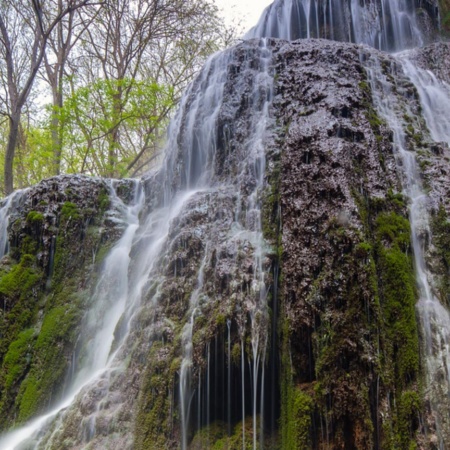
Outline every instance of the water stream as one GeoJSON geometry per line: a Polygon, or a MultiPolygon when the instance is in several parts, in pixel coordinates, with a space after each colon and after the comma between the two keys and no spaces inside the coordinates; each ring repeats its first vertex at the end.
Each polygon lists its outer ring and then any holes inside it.
{"type": "Polygon", "coordinates": [[[15,211],[18,207],[24,197],[27,190],[25,189],[23,190],[18,190],[13,193],[3,200],[3,202],[0,206],[0,259],[9,252],[8,229],[9,220],[11,212],[15,211]]]}
{"type": "Polygon", "coordinates": [[[48,423],[71,404],[79,393],[89,385],[105,377],[108,371],[113,369],[113,357],[111,357],[111,348],[114,338],[114,329],[124,310],[127,300],[129,254],[133,239],[138,228],[138,216],[143,204],[143,197],[139,184],[135,183],[135,197],[131,205],[125,205],[120,199],[111,185],[110,190],[110,198],[112,206],[109,212],[112,219],[122,224],[125,229],[122,237],[112,249],[104,262],[102,272],[95,291],[92,309],[88,312],[84,327],[84,333],[85,339],[83,347],[87,349],[84,362],[62,400],[52,407],[50,411],[23,427],[10,433],[0,437],[0,448],[7,450],[12,450],[20,445],[24,445],[28,448],[34,448],[38,446],[48,423]]]}
{"type": "MultiPolygon", "coordinates": [[[[98,422],[107,415],[115,416],[125,402],[120,393],[120,378],[127,369],[127,357],[138,344],[137,329],[147,338],[152,332],[140,329],[143,308],[157,308],[165,278],[169,277],[162,266],[170,259],[186,227],[183,221],[193,220],[190,233],[200,240],[199,264],[195,266],[194,285],[187,298],[180,341],[180,364],[178,387],[181,449],[187,450],[196,432],[205,428],[208,436],[212,421],[224,420],[229,437],[236,424],[242,420],[242,448],[264,448],[266,392],[275,398],[274,389],[265,387],[270,331],[267,273],[271,269],[267,259],[269,248],[262,231],[262,198],[265,187],[267,138],[274,125],[271,113],[274,90],[273,60],[267,37],[279,37],[287,39],[321,37],[367,44],[385,50],[396,50],[423,44],[424,38],[418,30],[412,0],[381,0],[374,2],[355,0],[276,0],[266,11],[257,26],[248,33],[248,38],[259,38],[258,45],[239,50],[231,49],[210,58],[197,79],[182,98],[179,110],[170,126],[166,157],[159,172],[151,176],[145,194],[139,182],[135,183],[135,198],[129,205],[123,204],[111,184],[110,195],[112,204],[111,219],[122,223],[124,233],[105,258],[93,296],[91,309],[87,312],[79,345],[84,351],[74,362],[75,369],[64,398],[47,413],[13,432],[0,437],[1,450],[45,448],[55,445],[71,414],[81,403],[89,401],[90,409],[79,424],[80,449],[90,446],[98,433],[98,422]],[[219,351],[217,338],[202,343],[203,366],[197,366],[194,337],[197,325],[206,319],[202,313],[218,300],[211,293],[212,274],[217,275],[220,253],[231,255],[235,268],[233,311],[228,311],[223,324],[223,349],[219,351]],[[221,417],[214,406],[219,354],[223,356],[223,392],[219,395],[226,403],[221,417]],[[225,199],[228,204],[212,212],[215,198],[225,199]],[[246,137],[231,146],[230,137],[233,133],[246,137]],[[188,214],[208,217],[205,223],[196,222],[188,214]],[[237,280],[238,275],[249,284],[244,290],[237,280]],[[240,349],[232,362],[233,345],[240,349]],[[251,419],[251,432],[245,423],[251,419]],[[238,377],[234,366],[240,364],[238,377]],[[240,118],[241,110],[248,111],[240,118]]],[[[410,216],[412,239],[420,296],[418,306],[426,336],[430,383],[450,360],[450,316],[434,295],[424,258],[423,237],[429,233],[427,205],[414,153],[408,148],[402,110],[379,61],[373,57],[366,62],[376,109],[393,130],[395,153],[402,172],[404,192],[411,199],[410,216]]],[[[450,89],[431,73],[419,70],[404,58],[402,63],[405,72],[418,89],[427,123],[433,140],[450,142],[450,89]]],[[[10,211],[23,195],[19,192],[8,197],[0,209],[0,258],[8,250],[6,228],[10,211]]],[[[174,264],[174,276],[183,268],[174,264]]],[[[124,448],[132,448],[133,442],[127,442],[124,448]]]]}
{"type": "MultiPolygon", "coordinates": [[[[429,202],[423,187],[414,148],[408,142],[406,135],[407,124],[404,118],[405,110],[399,99],[394,86],[378,60],[371,58],[366,64],[371,85],[374,104],[381,117],[387,122],[393,133],[393,144],[400,171],[403,175],[403,191],[410,201],[409,211],[412,243],[419,296],[417,308],[424,333],[428,383],[428,395],[436,422],[437,434],[440,440],[439,449],[446,449],[444,439],[440,432],[440,422],[447,412],[440,410],[439,402],[443,400],[438,398],[440,391],[448,392],[450,388],[450,313],[440,302],[433,291],[433,278],[428,269],[425,258],[426,249],[431,234],[429,220],[429,202]],[[443,387],[444,379],[447,387],[443,387]]],[[[405,74],[415,85],[419,93],[423,111],[432,139],[437,142],[450,142],[450,91],[449,86],[441,82],[431,72],[418,69],[408,58],[408,53],[399,55],[399,60],[405,74]]]]}

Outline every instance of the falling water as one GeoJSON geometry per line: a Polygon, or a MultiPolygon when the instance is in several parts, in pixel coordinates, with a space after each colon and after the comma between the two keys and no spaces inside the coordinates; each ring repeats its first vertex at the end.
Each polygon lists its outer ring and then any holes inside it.
{"type": "MultiPolygon", "coordinates": [[[[421,203],[417,201],[412,204],[411,210],[414,244],[417,272],[421,294],[418,306],[423,329],[425,333],[425,354],[427,361],[427,372],[429,396],[431,401],[431,406],[436,418],[437,433],[439,437],[441,450],[446,448],[442,430],[444,424],[448,429],[448,407],[442,397],[442,393],[450,392],[450,313],[440,302],[434,293],[432,287],[432,277],[425,263],[423,243],[419,238],[420,226],[430,235],[428,213],[425,202],[421,203]]],[[[424,117],[433,140],[450,146],[450,86],[446,83],[439,81],[432,72],[420,69],[408,60],[408,53],[402,56],[404,72],[411,80],[418,90],[424,117]]],[[[423,192],[421,198],[425,198],[423,192]]]]}
{"type": "Polygon", "coordinates": [[[288,40],[294,40],[302,38],[321,38],[359,43],[363,43],[382,50],[393,51],[423,45],[424,39],[419,29],[416,21],[414,0],[378,0],[361,2],[360,0],[277,0],[266,9],[258,24],[246,34],[246,38],[259,37],[276,37],[288,40]]]}
{"type": "MultiPolygon", "coordinates": [[[[241,152],[237,176],[226,179],[225,183],[231,183],[237,196],[237,200],[228,241],[238,248],[243,244],[252,248],[254,257],[251,293],[253,299],[250,304],[242,305],[243,313],[249,315],[251,322],[248,327],[244,319],[239,321],[239,332],[241,336],[241,378],[243,446],[245,444],[246,392],[250,392],[252,401],[253,433],[253,448],[257,448],[258,440],[262,446],[262,436],[258,439],[257,418],[259,411],[261,424],[263,428],[264,376],[268,329],[267,292],[264,261],[267,250],[262,231],[261,214],[261,197],[265,184],[265,149],[264,142],[267,130],[271,121],[269,112],[272,99],[273,76],[270,72],[271,53],[265,40],[261,40],[257,56],[258,63],[255,71],[255,59],[249,59],[241,69],[250,72],[252,91],[246,96],[253,107],[252,115],[249,119],[249,131],[241,152]],[[252,355],[245,354],[245,336],[250,329],[252,355]],[[249,358],[251,380],[246,380],[245,358],[249,358]]],[[[210,191],[215,189],[214,167],[219,140],[217,117],[222,113],[224,88],[228,78],[229,65],[232,52],[214,56],[208,63],[200,81],[201,89],[183,117],[189,131],[185,136],[184,170],[180,175],[181,185],[208,185],[210,191]]],[[[202,293],[205,265],[213,259],[213,246],[206,245],[202,263],[198,273],[197,286],[190,297],[188,317],[182,336],[183,354],[180,376],[180,387],[182,430],[182,449],[187,448],[190,426],[189,414],[194,393],[192,379],[192,336],[196,318],[202,315],[199,302],[208,302],[206,294],[202,293]]],[[[207,344],[206,393],[202,394],[198,386],[196,396],[206,398],[206,426],[210,426],[210,348],[207,344]]],[[[230,374],[230,334],[228,334],[228,378],[230,374]]],[[[173,160],[168,159],[167,167],[171,170],[176,166],[173,160]]],[[[228,398],[231,403],[230,383],[228,379],[228,398]]],[[[230,422],[230,405],[228,405],[228,418],[230,422]]],[[[230,320],[227,326],[230,332],[230,320]]]]}
{"type": "Polygon", "coordinates": [[[59,413],[71,405],[79,393],[89,385],[103,379],[112,368],[110,353],[114,337],[114,329],[124,310],[127,299],[127,283],[129,259],[129,252],[136,232],[138,228],[138,215],[143,203],[143,198],[137,182],[135,188],[136,195],[131,205],[127,206],[119,199],[112,186],[110,190],[110,197],[113,207],[109,213],[112,220],[123,223],[125,230],[122,237],[112,249],[104,263],[101,275],[95,291],[93,305],[87,316],[84,335],[88,338],[84,346],[87,350],[86,361],[80,369],[65,397],[47,413],[19,429],[0,438],[0,448],[7,450],[14,450],[18,445],[26,443],[27,448],[36,448],[48,425],[59,413]]]}
{"type": "Polygon", "coordinates": [[[0,259],[9,252],[8,230],[9,220],[11,212],[16,211],[24,196],[27,190],[18,190],[13,193],[6,198],[0,206],[0,259]]]}
{"type": "MultiPolygon", "coordinates": [[[[244,443],[246,438],[245,420],[250,411],[246,408],[245,397],[251,398],[253,423],[253,449],[262,441],[262,418],[260,434],[257,430],[257,414],[263,415],[264,376],[268,331],[267,290],[264,273],[270,266],[265,259],[268,248],[263,237],[261,221],[261,199],[264,186],[266,131],[271,123],[270,110],[272,99],[273,76],[270,72],[271,53],[264,39],[258,45],[251,45],[240,54],[244,59],[241,69],[249,75],[229,87],[240,99],[249,85],[245,98],[250,104],[246,138],[231,157],[232,163],[217,159],[219,152],[230,152],[226,138],[230,135],[236,111],[224,107],[224,91],[229,80],[230,62],[236,57],[234,48],[211,58],[197,80],[183,98],[180,109],[170,128],[167,155],[161,170],[151,177],[145,199],[140,189],[136,188],[137,196],[131,206],[123,205],[112,188],[111,197],[117,212],[111,219],[124,222],[124,234],[107,256],[86,317],[79,347],[83,349],[75,363],[78,367],[64,399],[47,413],[19,429],[0,438],[0,448],[9,449],[25,444],[31,448],[48,448],[56,445],[73,418],[81,403],[90,405],[87,412],[76,418],[78,422],[77,440],[87,446],[92,444],[99,432],[96,426],[104,415],[117,413],[123,400],[118,381],[126,369],[126,359],[133,342],[142,308],[157,307],[164,276],[162,266],[177,238],[177,223],[186,215],[186,208],[205,196],[227,195],[234,203],[228,235],[223,236],[224,242],[234,248],[234,254],[245,252],[253,257],[250,293],[227,320],[233,321],[242,340],[242,418],[244,443]],[[251,355],[246,352],[246,335],[250,335],[251,355]],[[144,220],[138,221],[144,206],[148,208],[144,220]],[[245,358],[252,368],[247,373],[245,358]],[[114,410],[107,411],[110,404],[117,405],[114,410]],[[245,323],[249,316],[251,323],[245,323]]],[[[191,294],[181,341],[180,396],[180,413],[182,429],[182,447],[186,448],[193,431],[191,418],[192,400],[195,394],[207,409],[206,424],[200,417],[198,427],[210,425],[212,346],[206,341],[206,376],[197,371],[198,383],[193,382],[193,329],[205,303],[210,300],[204,290],[204,270],[212,264],[216,242],[205,242],[195,288],[191,294]]]]}
{"type": "MultiPolygon", "coordinates": [[[[375,106],[380,114],[393,131],[393,142],[399,166],[403,174],[403,186],[405,193],[410,200],[410,219],[415,266],[419,295],[417,307],[424,332],[427,367],[428,384],[431,394],[432,409],[439,408],[435,404],[440,401],[437,397],[437,393],[443,386],[443,379],[446,383],[445,393],[450,390],[450,314],[443,306],[433,292],[432,276],[429,272],[425,260],[425,250],[430,233],[428,206],[428,200],[423,188],[414,149],[408,147],[405,130],[407,125],[403,118],[404,111],[399,103],[397,94],[393,91],[393,87],[378,61],[373,58],[368,61],[367,66],[375,106]]],[[[425,118],[433,140],[437,142],[450,142],[450,90],[447,84],[439,82],[431,72],[418,69],[407,58],[407,54],[399,56],[405,75],[409,77],[418,90],[425,118]]],[[[439,410],[435,410],[437,431],[440,441],[440,449],[445,449],[445,443],[440,433],[439,410]]]]}

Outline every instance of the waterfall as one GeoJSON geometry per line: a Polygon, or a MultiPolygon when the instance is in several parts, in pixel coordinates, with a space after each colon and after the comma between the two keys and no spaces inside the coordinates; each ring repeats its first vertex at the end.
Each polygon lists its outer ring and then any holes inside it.
{"type": "Polygon", "coordinates": [[[8,229],[9,220],[11,212],[18,208],[27,190],[18,190],[14,192],[6,198],[0,206],[0,259],[9,252],[8,229]]]}
{"type": "Polygon", "coordinates": [[[418,26],[415,14],[415,0],[377,0],[361,2],[360,0],[276,0],[273,4],[266,8],[258,24],[247,33],[246,38],[259,37],[272,37],[293,40],[304,38],[321,38],[365,44],[385,51],[396,51],[409,47],[415,47],[423,45],[425,39],[418,26]]]}
{"type": "MultiPolygon", "coordinates": [[[[111,202],[115,205],[110,220],[123,222],[124,233],[104,262],[91,301],[92,306],[86,315],[78,346],[82,349],[76,359],[72,385],[67,390],[64,399],[45,414],[15,431],[0,437],[0,448],[11,449],[24,445],[30,448],[56,448],[67,431],[77,422],[76,440],[82,445],[103,448],[102,431],[105,423],[113,424],[120,412],[127,408],[127,400],[121,388],[126,377],[129,354],[138,346],[143,355],[151,347],[158,324],[154,318],[143,326],[143,317],[154,317],[158,314],[160,298],[170,277],[178,277],[187,268],[176,259],[172,267],[170,260],[182,246],[190,214],[204,215],[213,214],[209,231],[202,224],[194,233],[195,238],[204,240],[195,283],[184,314],[185,322],[181,336],[181,362],[179,374],[179,403],[182,435],[181,446],[186,449],[195,430],[206,427],[219,418],[217,408],[212,406],[212,360],[217,361],[218,346],[205,341],[206,366],[196,368],[194,336],[198,319],[204,316],[204,310],[215,305],[208,276],[218,263],[217,256],[225,252],[231,256],[237,274],[244,274],[242,299],[236,299],[236,309],[228,311],[224,327],[229,323],[228,354],[232,343],[241,340],[242,404],[233,407],[242,407],[243,441],[252,441],[254,450],[262,444],[266,354],[269,326],[265,274],[270,268],[265,256],[269,249],[262,232],[262,196],[265,185],[265,139],[272,122],[270,115],[272,94],[271,52],[265,39],[237,52],[233,49],[211,57],[200,75],[183,97],[178,113],[170,126],[166,157],[161,169],[147,178],[144,195],[136,182],[136,199],[126,206],[110,188],[111,202]],[[251,105],[248,117],[239,125],[238,104],[230,109],[224,102],[224,90],[251,105]],[[228,140],[239,126],[246,130],[238,147],[232,149],[228,140]],[[244,61],[240,69],[246,76],[230,82],[230,72],[238,58],[244,61]],[[229,199],[229,213],[223,209],[211,214],[214,198],[229,199]],[[248,416],[252,417],[252,436],[246,436],[245,422],[248,416]],[[197,426],[193,422],[195,406],[199,409],[197,426]],[[216,226],[214,220],[223,220],[216,226]],[[206,233],[216,234],[215,239],[206,233]]],[[[231,378],[234,372],[228,357],[228,397],[235,399],[231,378]]],[[[225,407],[225,415],[235,418],[225,407]]]]}
{"type": "MultiPolygon", "coordinates": [[[[132,243],[138,227],[138,216],[142,206],[143,196],[136,181],[134,188],[135,192],[135,197],[131,205],[125,205],[115,192],[113,184],[110,188],[110,198],[112,206],[109,212],[111,219],[122,224],[125,230],[121,238],[112,249],[104,262],[101,275],[93,297],[93,306],[86,316],[82,338],[83,346],[86,350],[84,360],[64,398],[53,407],[50,411],[21,428],[0,437],[0,448],[7,450],[12,450],[26,444],[26,448],[37,448],[49,425],[62,412],[72,404],[77,396],[88,388],[108,378],[108,372],[115,369],[111,355],[111,349],[114,338],[114,331],[117,323],[124,311],[127,301],[129,254],[132,243]]],[[[95,426],[95,417],[91,418],[90,427],[95,426]]],[[[20,191],[11,197],[18,198],[20,191]]]]}
{"type": "MultiPolygon", "coordinates": [[[[272,100],[273,76],[270,72],[271,53],[265,40],[261,40],[257,56],[247,61],[241,69],[250,73],[252,90],[248,95],[247,101],[253,106],[253,114],[249,119],[247,135],[240,154],[241,159],[235,179],[226,177],[226,183],[231,183],[237,197],[228,242],[238,250],[243,243],[254,248],[250,304],[240,306],[250,318],[250,325],[242,315],[238,324],[241,339],[242,403],[242,425],[243,441],[245,443],[246,395],[250,395],[252,402],[253,448],[256,449],[263,433],[257,430],[257,417],[260,412],[261,430],[263,426],[264,376],[267,342],[268,318],[264,260],[267,246],[263,237],[262,228],[261,196],[265,185],[265,150],[264,143],[266,132],[270,124],[270,108],[272,100]],[[244,354],[245,335],[250,331],[251,355],[244,354]],[[245,378],[245,358],[249,358],[251,380],[245,378]]],[[[183,116],[187,129],[185,136],[185,151],[182,157],[184,170],[180,175],[181,184],[188,186],[195,183],[209,186],[209,190],[216,189],[217,174],[213,172],[219,140],[216,121],[223,103],[224,87],[229,69],[231,52],[227,52],[210,59],[200,80],[201,89],[196,93],[195,100],[183,116]]],[[[199,269],[196,287],[189,299],[189,317],[184,327],[182,336],[183,354],[180,376],[181,417],[182,421],[182,448],[186,449],[188,444],[191,403],[193,398],[192,368],[193,330],[196,318],[202,314],[199,304],[208,301],[208,295],[203,291],[205,264],[211,264],[215,247],[206,244],[203,259],[199,269]]],[[[199,398],[205,398],[207,411],[204,426],[209,427],[211,419],[209,411],[210,403],[210,348],[208,343],[206,377],[206,393],[202,394],[200,383],[196,394],[199,398]]],[[[173,173],[174,162],[169,156],[166,167],[173,173]]],[[[230,367],[228,367],[228,395],[230,399],[230,367]]],[[[228,338],[228,352],[230,352],[230,343],[228,338]]],[[[230,330],[230,319],[228,319],[228,330],[230,330]]]]}
{"type": "MultiPolygon", "coordinates": [[[[443,393],[450,392],[450,313],[440,302],[434,293],[433,278],[428,269],[424,255],[426,242],[420,238],[420,233],[424,230],[430,236],[428,213],[425,194],[418,190],[411,206],[411,224],[413,231],[413,239],[418,282],[420,289],[420,299],[417,306],[424,333],[425,345],[425,355],[427,366],[427,395],[430,400],[432,410],[436,417],[437,433],[440,439],[439,448],[442,450],[446,448],[446,441],[441,429],[448,429],[448,412],[447,399],[443,399],[443,393]]],[[[408,58],[408,54],[402,55],[403,70],[414,84],[418,91],[423,112],[431,137],[436,143],[443,142],[450,146],[450,87],[447,83],[439,81],[431,71],[426,71],[415,66],[408,58]]]]}
{"type": "MultiPolygon", "coordinates": [[[[270,39],[324,38],[369,45],[388,52],[421,45],[426,41],[415,15],[414,0],[276,0],[264,13],[243,44],[212,56],[182,98],[179,109],[169,127],[166,154],[161,167],[133,185],[134,198],[128,203],[120,199],[115,182],[107,182],[111,205],[107,218],[122,230],[122,235],[108,253],[99,270],[85,316],[62,400],[54,402],[43,415],[0,437],[1,450],[25,449],[78,448],[132,450],[136,442],[141,409],[159,425],[173,421],[159,434],[184,450],[211,447],[216,429],[221,428],[220,440],[226,445],[257,449],[267,448],[266,434],[277,434],[275,406],[280,402],[279,371],[278,312],[277,297],[279,265],[264,230],[264,204],[269,191],[268,174],[275,163],[267,155],[281,151],[277,136],[303,140],[305,130],[282,130],[272,111],[289,83],[289,45],[270,39]],[[146,384],[150,385],[150,402],[145,397],[146,384]],[[285,78],[277,84],[277,67],[285,78]]],[[[417,307],[424,332],[429,396],[439,429],[441,416],[439,395],[450,387],[450,315],[435,296],[432,276],[425,261],[430,230],[427,199],[414,153],[407,136],[404,115],[408,104],[394,88],[396,76],[402,71],[402,82],[408,79],[416,86],[432,141],[450,143],[450,88],[431,72],[416,68],[406,53],[385,58],[378,51],[346,44],[347,64],[357,65],[360,50],[377,112],[392,130],[394,151],[405,194],[410,200],[410,219],[419,297],[417,307]],[[382,64],[388,60],[396,67],[394,75],[382,64]],[[445,386],[435,389],[436,380],[445,377],[445,386]]],[[[8,251],[7,227],[11,213],[22,200],[23,191],[12,194],[0,206],[0,258],[8,251]]],[[[324,413],[311,412],[311,428],[320,420],[323,444],[332,445],[332,404],[324,403],[324,413]]],[[[324,82],[317,89],[312,116],[332,104],[321,105],[320,92],[329,80],[322,73],[324,82]]],[[[298,111],[288,97],[283,105],[291,115],[297,114],[308,124],[309,111],[298,111]]],[[[311,373],[310,378],[292,377],[293,388],[301,392],[304,384],[316,381],[311,373]]],[[[352,93],[358,93],[366,83],[363,69],[359,65],[360,87],[355,80],[352,93]]],[[[323,132],[337,141],[342,137],[333,124],[323,132]]],[[[344,137],[349,147],[359,139],[356,132],[344,137]]],[[[342,109],[333,112],[350,122],[354,119],[342,109]]],[[[307,56],[313,58],[315,42],[308,42],[307,56]]],[[[303,411],[297,410],[309,420],[309,401],[303,411]]],[[[338,44],[334,43],[322,51],[332,53],[338,44]]],[[[309,95],[306,75],[302,95],[309,95]]],[[[310,165],[309,147],[303,163],[310,165]]],[[[440,448],[445,449],[445,439],[441,436],[440,448]]],[[[359,126],[355,118],[351,131],[359,126]]],[[[296,359],[289,355],[292,368],[296,359]]]]}
{"type": "MultiPolygon", "coordinates": [[[[446,448],[445,439],[442,434],[441,427],[447,420],[447,405],[441,411],[442,393],[450,390],[450,313],[440,302],[434,293],[433,284],[433,276],[429,271],[425,258],[426,249],[431,234],[429,220],[429,202],[423,187],[414,149],[407,143],[406,132],[407,125],[403,117],[405,111],[388,75],[384,72],[378,59],[371,58],[366,63],[375,107],[381,116],[388,124],[393,133],[393,144],[400,171],[403,175],[403,187],[405,195],[410,199],[409,211],[416,276],[419,295],[417,306],[418,313],[424,333],[424,345],[427,368],[427,396],[430,400],[432,411],[435,415],[436,431],[440,441],[438,446],[442,450],[446,448]]],[[[432,138],[436,142],[450,143],[450,88],[446,83],[440,82],[432,72],[417,68],[408,58],[408,52],[399,56],[398,60],[406,76],[413,82],[419,93],[423,114],[432,138]]]]}

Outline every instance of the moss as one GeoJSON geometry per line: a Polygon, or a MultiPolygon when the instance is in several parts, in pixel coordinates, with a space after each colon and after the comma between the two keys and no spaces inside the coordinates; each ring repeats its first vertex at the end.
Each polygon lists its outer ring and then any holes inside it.
{"type": "Polygon", "coordinates": [[[171,371],[177,368],[171,363],[175,360],[180,361],[174,353],[175,346],[173,342],[154,341],[150,349],[148,359],[153,362],[146,367],[138,401],[138,411],[136,420],[134,433],[135,439],[134,448],[137,450],[144,450],[150,448],[166,448],[171,439],[172,422],[178,419],[178,410],[173,408],[173,399],[174,395],[173,391],[174,385],[171,371]]]}
{"type": "Polygon", "coordinates": [[[397,415],[398,445],[400,449],[411,450],[416,449],[415,435],[419,427],[420,415],[422,407],[421,401],[417,392],[413,391],[403,391],[397,403],[397,415]]]}
{"type": "Polygon", "coordinates": [[[286,387],[286,394],[287,408],[285,420],[288,422],[283,423],[282,443],[283,449],[287,450],[292,449],[305,450],[311,448],[311,442],[310,431],[312,423],[312,414],[314,410],[313,405],[313,398],[299,388],[291,385],[286,387]]]}
{"type": "Polygon", "coordinates": [[[365,229],[365,239],[371,246],[368,260],[371,274],[370,279],[371,289],[379,305],[378,316],[374,316],[378,343],[379,360],[375,366],[373,376],[379,379],[380,392],[389,392],[389,402],[385,403],[384,410],[380,420],[379,436],[380,448],[410,449],[414,448],[415,434],[417,427],[417,417],[415,408],[422,395],[421,388],[421,377],[419,355],[419,337],[415,306],[417,299],[415,275],[411,251],[410,224],[406,217],[407,201],[403,195],[388,189],[386,197],[366,198],[355,194],[365,229]]]}
{"type": "Polygon", "coordinates": [[[22,422],[39,412],[52,396],[57,396],[67,368],[67,357],[69,353],[68,349],[73,348],[76,338],[76,326],[79,322],[82,311],[74,305],[65,305],[53,308],[46,314],[34,348],[35,353],[39,356],[33,364],[29,375],[22,384],[18,397],[19,411],[18,421],[22,422]]]}
{"type": "Polygon", "coordinates": [[[379,255],[379,262],[378,267],[380,271],[383,315],[386,322],[386,336],[392,346],[392,360],[395,361],[396,383],[398,388],[402,389],[419,375],[419,345],[415,309],[416,298],[415,293],[415,282],[411,258],[398,248],[386,250],[380,250],[379,255]]]}
{"type": "MultiPolygon", "coordinates": [[[[253,417],[247,417],[244,423],[245,435],[245,447],[243,444],[243,435],[242,437],[243,426],[242,421],[235,425],[230,436],[227,435],[227,424],[219,421],[213,423],[209,426],[203,428],[196,433],[192,441],[189,445],[189,450],[199,450],[203,449],[220,450],[250,450],[254,449],[253,442],[253,417]]],[[[262,449],[258,440],[256,448],[258,450],[262,449]]],[[[258,417],[257,422],[257,429],[260,429],[258,417]]],[[[269,449],[274,447],[265,447],[269,449]]]]}
{"type": "Polygon", "coordinates": [[[13,385],[19,383],[24,375],[31,361],[31,354],[35,337],[35,329],[27,329],[19,334],[16,340],[11,343],[4,358],[2,370],[2,376],[5,389],[10,390],[13,385]]]}
{"type": "Polygon", "coordinates": [[[43,214],[40,213],[35,211],[30,211],[27,216],[26,220],[28,224],[32,224],[33,225],[38,224],[42,224],[43,220],[44,222],[44,218],[43,214]]]}
{"type": "Polygon", "coordinates": [[[432,215],[430,223],[433,237],[433,241],[436,251],[435,263],[439,263],[438,269],[439,275],[438,287],[440,300],[445,304],[450,305],[450,223],[445,208],[441,204],[437,211],[432,215]]]}
{"type": "Polygon", "coordinates": [[[65,202],[62,207],[61,210],[61,218],[67,220],[71,219],[73,220],[77,220],[81,218],[81,215],[79,211],[77,206],[74,203],[70,202],[65,202]]]}
{"type": "Polygon", "coordinates": [[[37,304],[38,286],[41,280],[41,273],[33,267],[34,263],[34,257],[30,255],[24,255],[20,263],[16,265],[7,273],[2,276],[0,280],[0,305],[5,314],[4,319],[0,325],[0,334],[2,338],[0,341],[0,361],[8,348],[11,342],[15,340],[20,332],[24,329],[28,328],[33,322],[37,311],[37,304]]]}
{"type": "Polygon", "coordinates": [[[109,208],[110,204],[110,198],[108,192],[106,188],[102,188],[99,193],[98,200],[99,208],[102,213],[106,211],[109,208]]]}

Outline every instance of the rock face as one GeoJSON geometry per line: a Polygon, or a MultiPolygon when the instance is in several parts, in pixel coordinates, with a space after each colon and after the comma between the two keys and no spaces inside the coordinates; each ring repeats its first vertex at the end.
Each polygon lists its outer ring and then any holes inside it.
{"type": "MultiPolygon", "coordinates": [[[[137,184],[130,181],[115,183],[76,177],[53,178],[19,195],[0,216],[9,219],[9,251],[0,266],[0,299],[2,303],[0,403],[4,429],[47,411],[56,404],[49,396],[54,383],[60,399],[78,377],[72,361],[83,360],[85,336],[95,329],[90,318],[94,298],[117,283],[117,273],[105,278],[106,263],[101,267],[103,248],[113,250],[134,226],[126,256],[124,311],[112,326],[111,359],[80,388],[73,401],[55,412],[56,419],[39,427],[37,436],[25,435],[37,448],[56,449],[258,448],[277,449],[436,449],[449,440],[447,405],[435,397],[448,386],[441,380],[438,390],[430,390],[423,330],[416,316],[417,290],[407,200],[403,194],[406,173],[398,158],[398,131],[382,117],[374,99],[380,84],[393,94],[407,151],[416,153],[429,197],[427,205],[432,231],[419,232],[433,287],[442,304],[449,302],[449,145],[435,140],[432,127],[425,115],[423,98],[407,63],[433,70],[440,79],[449,82],[449,44],[436,44],[397,58],[365,46],[319,40],[252,39],[212,58],[186,95],[170,133],[170,145],[163,168],[142,181],[144,196],[139,225],[119,220],[136,200],[137,184]]],[[[442,369],[434,372],[435,384],[446,376],[442,369]]],[[[430,345],[437,354],[438,341],[430,345]]]]}
{"type": "MultiPolygon", "coordinates": [[[[14,194],[14,203],[10,205],[8,230],[10,251],[1,261],[0,272],[0,301],[1,305],[0,352],[1,369],[0,376],[0,405],[2,418],[1,425],[3,431],[15,423],[21,423],[41,412],[45,411],[50,400],[59,399],[74,370],[72,366],[81,320],[89,303],[89,298],[99,265],[98,261],[123,231],[106,213],[110,205],[109,192],[112,188],[108,182],[80,176],[62,176],[44,181],[27,190],[14,194]]],[[[127,190],[127,181],[121,185],[127,190]]]]}

